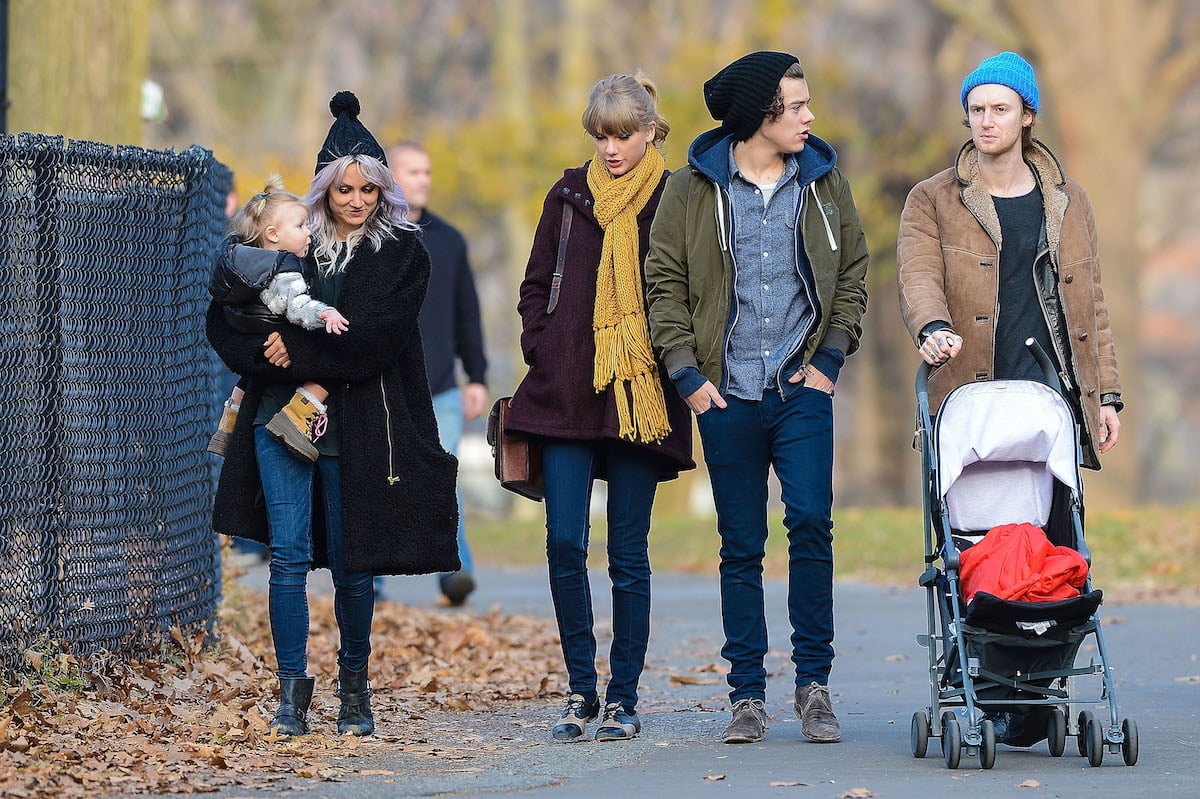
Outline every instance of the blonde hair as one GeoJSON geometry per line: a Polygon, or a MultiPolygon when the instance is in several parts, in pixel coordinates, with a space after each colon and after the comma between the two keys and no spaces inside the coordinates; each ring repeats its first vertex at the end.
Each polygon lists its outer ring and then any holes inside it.
{"type": "Polygon", "coordinates": [[[378,251],[385,239],[395,238],[399,230],[414,231],[420,227],[407,219],[408,205],[391,172],[381,161],[368,155],[356,154],[337,158],[319,170],[313,179],[310,190],[303,201],[309,209],[311,220],[310,225],[316,241],[313,254],[319,262],[329,263],[333,260],[337,243],[336,227],[328,202],[328,195],[333,187],[340,184],[349,166],[356,163],[361,177],[379,190],[378,202],[364,223],[347,237],[347,245],[351,251],[364,239],[371,243],[373,251],[378,251]]]}
{"type": "Polygon", "coordinates": [[[667,137],[671,126],[657,111],[658,92],[654,84],[640,69],[634,76],[616,74],[605,77],[596,83],[590,91],[588,105],[581,118],[582,127],[592,137],[610,135],[624,136],[648,129],[651,124],[655,124],[654,144],[658,147],[667,137]]]}
{"type": "Polygon", "coordinates": [[[261,191],[257,193],[234,215],[229,224],[229,234],[237,238],[240,243],[253,246],[261,246],[263,236],[267,228],[276,222],[280,209],[289,204],[304,205],[304,201],[294,194],[285,190],[281,176],[273,173],[267,179],[261,191]]]}

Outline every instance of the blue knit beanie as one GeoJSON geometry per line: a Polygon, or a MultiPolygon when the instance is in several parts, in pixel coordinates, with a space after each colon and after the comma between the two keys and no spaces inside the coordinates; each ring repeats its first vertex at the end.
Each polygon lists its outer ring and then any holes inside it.
{"type": "Polygon", "coordinates": [[[1039,91],[1033,69],[1029,63],[1015,52],[1006,51],[986,59],[964,79],[961,91],[961,104],[966,111],[968,93],[975,87],[986,84],[998,84],[1011,88],[1036,115],[1039,108],[1039,91]]]}

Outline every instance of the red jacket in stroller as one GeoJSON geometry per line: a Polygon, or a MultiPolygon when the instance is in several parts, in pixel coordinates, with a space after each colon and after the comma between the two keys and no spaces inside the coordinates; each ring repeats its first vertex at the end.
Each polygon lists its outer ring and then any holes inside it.
{"type": "Polygon", "coordinates": [[[1088,572],[1087,562],[1079,552],[1069,547],[1052,545],[1041,528],[1029,523],[999,525],[991,529],[982,540],[962,552],[960,572],[965,600],[969,603],[979,591],[985,592],[1005,600],[1035,602],[1057,601],[1079,596],[1079,590],[1085,583],[1088,572]]]}

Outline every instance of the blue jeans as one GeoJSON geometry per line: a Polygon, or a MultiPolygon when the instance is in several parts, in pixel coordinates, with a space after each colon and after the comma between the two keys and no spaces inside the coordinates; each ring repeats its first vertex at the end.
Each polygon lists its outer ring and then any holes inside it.
{"type": "Polygon", "coordinates": [[[370,656],[370,637],[374,599],[371,573],[346,571],[343,567],[342,525],[342,498],[339,457],[321,456],[315,464],[302,462],[268,434],[263,426],[255,426],[254,433],[259,469],[270,525],[269,602],[270,621],[280,679],[306,676],[309,617],[306,581],[313,562],[312,509],[316,474],[319,470],[323,486],[321,500],[326,522],[326,553],[335,589],[334,609],[340,635],[339,662],[351,670],[364,669],[370,656]]]}
{"type": "MultiPolygon", "coordinates": [[[[439,437],[443,449],[457,457],[462,436],[464,423],[461,389],[455,387],[439,393],[432,397],[439,437]]],[[[458,522],[457,539],[461,566],[461,570],[469,573],[473,573],[473,561],[466,536],[461,488],[456,491],[458,506],[458,522]]]]}
{"type": "Polygon", "coordinates": [[[591,594],[586,563],[590,528],[589,513],[592,485],[602,463],[608,481],[607,534],[608,571],[612,583],[613,639],[610,651],[610,678],[605,699],[634,709],[638,700],[637,687],[644,664],[650,626],[650,568],[647,548],[651,513],[659,472],[647,454],[621,442],[585,442],[548,440],[543,451],[547,523],[547,553],[551,591],[571,693],[579,693],[590,701],[597,699],[596,644],[591,594]]]}
{"type": "Polygon", "coordinates": [[[768,646],[762,577],[767,531],[768,468],[773,467],[781,483],[789,557],[788,604],[796,685],[827,684],[833,658],[833,604],[832,493],[833,425],[832,397],[815,389],[801,388],[785,401],[769,390],[759,402],[727,396],[728,409],[713,408],[697,417],[712,486],[721,541],[720,586],[725,643],[721,654],[730,664],[730,701],[765,697],[766,679],[764,659],[768,646]]]}

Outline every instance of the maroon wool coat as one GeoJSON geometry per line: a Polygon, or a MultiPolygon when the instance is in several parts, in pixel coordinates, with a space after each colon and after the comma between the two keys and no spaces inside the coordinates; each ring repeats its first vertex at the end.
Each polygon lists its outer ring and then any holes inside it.
{"type": "MultiPolygon", "coordinates": [[[[612,385],[598,394],[593,387],[594,341],[592,323],[603,231],[595,218],[586,165],[567,170],[546,196],[520,292],[518,310],[522,319],[521,349],[529,370],[513,395],[510,420],[513,430],[542,437],[575,440],[619,440],[619,425],[612,385]],[[570,204],[573,210],[558,306],[552,314],[547,312],[551,284],[559,246],[564,204],[570,204]]],[[[660,365],[659,370],[671,431],[660,444],[633,443],[661,461],[660,480],[673,479],[681,471],[693,468],[691,414],[660,365]]],[[[655,192],[638,217],[640,254],[643,261],[648,250],[650,228],[668,173],[664,173],[655,192]]]]}

